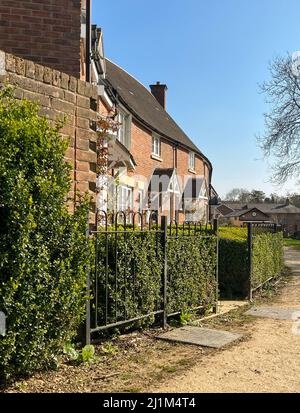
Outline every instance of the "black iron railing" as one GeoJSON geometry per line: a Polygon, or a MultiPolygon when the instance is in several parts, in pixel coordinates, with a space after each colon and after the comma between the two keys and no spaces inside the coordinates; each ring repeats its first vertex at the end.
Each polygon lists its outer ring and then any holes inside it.
{"type": "MultiPolygon", "coordinates": [[[[167,217],[163,216],[159,218],[155,211],[146,217],[144,213],[120,212],[110,214],[100,210],[97,214],[97,224],[95,230],[90,231],[90,240],[94,249],[93,259],[88,270],[87,287],[89,298],[87,302],[87,316],[85,342],[90,342],[91,334],[112,328],[116,328],[143,320],[159,318],[162,326],[166,328],[168,316],[180,313],[180,308],[172,314],[168,313],[168,240],[175,240],[180,237],[187,237],[187,241],[196,237],[203,239],[215,237],[216,241],[216,249],[214,257],[216,285],[218,280],[218,252],[217,221],[214,225],[186,222],[180,225],[176,222],[167,223],[167,217]]],[[[218,294],[218,287],[215,291],[214,309],[217,310],[218,294]]]]}

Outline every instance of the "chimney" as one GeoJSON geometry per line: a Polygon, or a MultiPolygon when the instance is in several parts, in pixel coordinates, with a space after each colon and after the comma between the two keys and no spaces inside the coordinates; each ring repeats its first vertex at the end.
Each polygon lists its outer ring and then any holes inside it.
{"type": "Polygon", "coordinates": [[[163,84],[160,84],[159,80],[155,85],[150,85],[151,92],[156,99],[162,107],[166,110],[166,97],[167,85],[163,84]]]}

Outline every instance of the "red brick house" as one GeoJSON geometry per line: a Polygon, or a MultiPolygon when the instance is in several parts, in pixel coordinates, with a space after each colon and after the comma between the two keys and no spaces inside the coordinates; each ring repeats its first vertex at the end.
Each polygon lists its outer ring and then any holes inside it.
{"type": "Polygon", "coordinates": [[[290,203],[288,198],[284,204],[264,203],[248,204],[246,205],[242,203],[225,201],[213,207],[214,211],[213,214],[215,218],[219,218],[220,222],[239,227],[244,225],[245,222],[260,223],[272,223],[280,225],[283,229],[285,236],[299,235],[300,231],[300,209],[290,203]]]}
{"type": "MultiPolygon", "coordinates": [[[[109,157],[105,173],[98,176],[98,209],[110,210],[157,211],[161,214],[167,214],[170,220],[176,219],[181,222],[185,220],[206,222],[210,219],[209,202],[211,191],[212,165],[208,159],[182,130],[166,111],[166,98],[167,86],[158,82],[150,86],[150,91],[124,70],[104,57],[102,31],[90,25],[91,15],[90,0],[14,0],[0,3],[0,49],[19,57],[53,69],[53,78],[61,77],[75,84],[78,78],[92,83],[98,87],[98,103],[91,99],[89,104],[78,97],[78,105],[85,105],[74,112],[74,116],[65,132],[69,134],[74,142],[74,148],[69,148],[68,157],[74,164],[74,175],[75,189],[90,189],[92,183],[82,185],[82,178],[94,176],[94,167],[89,154],[82,158],[80,145],[84,142],[84,150],[91,152],[94,148],[93,138],[87,147],[89,136],[86,131],[90,127],[95,130],[95,119],[82,118],[87,110],[98,111],[101,116],[114,118],[118,123],[118,133],[112,134],[106,143],[109,157]]],[[[68,103],[58,102],[63,113],[68,103]]],[[[74,97],[63,91],[61,95],[69,99],[74,97]]]]}
{"type": "Polygon", "coordinates": [[[100,192],[98,206],[99,210],[120,211],[155,211],[161,214],[168,215],[169,220],[175,220],[182,222],[186,220],[207,222],[210,218],[209,205],[212,171],[212,165],[208,159],[182,130],[166,111],[166,98],[167,86],[158,82],[150,86],[149,90],[125,70],[106,58],[104,62],[105,71],[100,80],[103,86],[99,101],[99,112],[104,116],[110,115],[116,119],[119,125],[119,130],[111,139],[108,145],[109,150],[108,174],[111,178],[107,191],[104,191],[106,176],[100,177],[100,192]]]}

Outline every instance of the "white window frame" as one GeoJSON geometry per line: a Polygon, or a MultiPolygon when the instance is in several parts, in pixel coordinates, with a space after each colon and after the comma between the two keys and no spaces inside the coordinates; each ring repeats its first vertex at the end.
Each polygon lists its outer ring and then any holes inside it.
{"type": "Polygon", "coordinates": [[[152,155],[159,157],[161,157],[161,140],[159,135],[153,134],[152,137],[152,155]]]}
{"type": "Polygon", "coordinates": [[[180,192],[180,188],[178,180],[177,175],[174,173],[171,178],[170,181],[167,191],[168,192],[173,193],[178,195],[182,192],[180,192]]]}
{"type": "Polygon", "coordinates": [[[128,149],[130,150],[131,142],[131,124],[132,118],[131,114],[122,107],[118,107],[117,121],[119,124],[117,135],[117,139],[128,149]]]}
{"type": "Polygon", "coordinates": [[[189,152],[189,170],[195,171],[195,162],[196,158],[195,156],[195,152],[191,152],[193,151],[189,152]]]}

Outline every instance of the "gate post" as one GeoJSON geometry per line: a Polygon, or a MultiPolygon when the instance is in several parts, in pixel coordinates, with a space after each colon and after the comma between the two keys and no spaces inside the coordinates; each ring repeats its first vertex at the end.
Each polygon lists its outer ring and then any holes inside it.
{"type": "Polygon", "coordinates": [[[248,274],[249,278],[248,285],[248,290],[249,288],[248,295],[249,301],[251,302],[253,301],[252,292],[252,279],[253,265],[252,261],[253,243],[253,224],[251,223],[247,223],[248,232],[247,235],[248,256],[248,274]]]}
{"type": "Polygon", "coordinates": [[[215,304],[213,310],[216,314],[218,313],[219,309],[219,230],[218,225],[219,227],[218,219],[214,219],[213,222],[213,231],[216,237],[216,284],[216,292],[215,304]]]}
{"type": "Polygon", "coordinates": [[[167,327],[167,216],[161,216],[161,239],[162,253],[163,259],[162,280],[162,308],[163,312],[162,317],[162,326],[165,330],[167,327]]]}
{"type": "Polygon", "coordinates": [[[89,246],[90,233],[89,224],[89,212],[88,210],[87,215],[86,233],[87,245],[87,255],[86,276],[86,314],[85,333],[83,339],[85,345],[89,345],[91,341],[91,318],[90,299],[90,287],[91,289],[90,280],[90,266],[89,259],[90,261],[89,246]]]}

